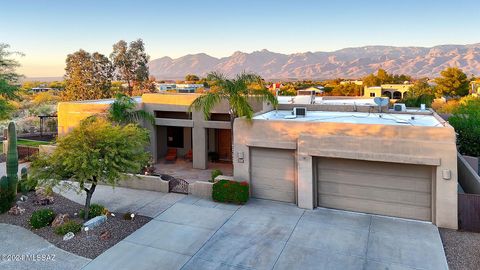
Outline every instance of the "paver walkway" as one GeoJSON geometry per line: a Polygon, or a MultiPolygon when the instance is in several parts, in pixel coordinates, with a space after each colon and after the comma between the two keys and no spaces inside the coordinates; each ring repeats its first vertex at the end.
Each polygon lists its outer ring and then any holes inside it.
{"type": "Polygon", "coordinates": [[[190,270],[205,269],[382,269],[448,269],[438,229],[432,224],[407,220],[325,209],[303,210],[293,205],[270,201],[251,199],[247,205],[241,207],[217,203],[207,200],[187,196],[174,204],[157,216],[150,222],[88,264],[82,269],[186,269],[190,270]]]}
{"type": "Polygon", "coordinates": [[[38,269],[53,270],[57,269],[61,270],[76,269],[80,269],[92,260],[68,252],[58,248],[44,239],[24,228],[13,225],[0,223],[0,269],[5,270],[24,270],[38,269]],[[17,256],[14,261],[9,255],[20,255],[24,257],[17,256]],[[29,255],[39,255],[33,258],[29,255]]]}

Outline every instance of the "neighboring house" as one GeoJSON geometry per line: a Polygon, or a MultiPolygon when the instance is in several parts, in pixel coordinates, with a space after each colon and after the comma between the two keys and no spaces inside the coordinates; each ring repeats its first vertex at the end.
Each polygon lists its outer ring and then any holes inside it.
{"type": "MultiPolygon", "coordinates": [[[[161,160],[168,148],[176,148],[181,155],[193,149],[193,168],[207,169],[208,152],[217,152],[222,159],[233,161],[235,180],[249,182],[251,197],[293,203],[304,209],[323,207],[428,221],[440,227],[457,229],[457,156],[455,130],[431,110],[413,113],[388,111],[386,107],[380,108],[358,99],[346,99],[342,101],[327,98],[323,104],[280,104],[278,110],[273,110],[269,105],[256,102],[252,99],[251,103],[256,113],[251,121],[241,118],[235,120],[233,152],[230,138],[231,134],[227,102],[216,107],[210,120],[205,120],[200,112],[187,113],[187,108],[198,95],[194,94],[145,94],[138,99],[138,107],[155,114],[155,125],[145,124],[151,130],[151,143],[150,150],[155,160],[161,160]],[[293,113],[294,107],[300,107],[296,117],[293,113]]],[[[58,105],[59,136],[63,136],[81,120],[92,114],[105,112],[112,100],[78,102],[63,102],[58,105]]]]}
{"type": "Polygon", "coordinates": [[[346,81],[341,81],[340,84],[341,85],[355,84],[356,85],[363,86],[363,81],[361,80],[348,80],[346,81]]]}
{"type": "Polygon", "coordinates": [[[480,96],[480,81],[474,81],[470,82],[470,95],[476,96],[480,96]]]}
{"type": "MultiPolygon", "coordinates": [[[[199,94],[161,93],[156,94],[146,94],[136,98],[139,108],[151,113],[155,116],[155,126],[146,123],[142,124],[151,130],[151,144],[149,148],[155,161],[161,160],[166,154],[169,148],[175,148],[179,158],[192,151],[193,157],[193,168],[206,169],[210,154],[214,153],[216,160],[231,162],[232,156],[231,129],[227,103],[222,103],[213,110],[209,120],[205,120],[202,112],[196,112],[188,113],[188,107],[199,94]]],[[[102,100],[69,102],[62,102],[58,104],[58,130],[59,136],[65,135],[82,120],[91,115],[104,113],[109,107],[113,99],[102,100]]],[[[264,110],[264,104],[252,99],[251,104],[256,113],[264,110]]]]}
{"type": "Polygon", "coordinates": [[[48,91],[55,90],[59,90],[57,89],[45,87],[35,87],[30,89],[33,93],[47,92],[48,91]]]}
{"type": "Polygon", "coordinates": [[[267,87],[270,91],[279,90],[284,86],[282,83],[273,83],[267,86],[267,87]]]}
{"type": "Polygon", "coordinates": [[[196,89],[202,88],[205,86],[202,84],[182,84],[166,83],[158,84],[157,82],[156,87],[159,92],[171,90],[175,90],[179,93],[195,93],[196,89]]]}
{"type": "Polygon", "coordinates": [[[364,90],[364,97],[378,97],[385,96],[395,100],[404,98],[406,92],[408,92],[413,85],[411,84],[383,84],[380,86],[366,87],[365,85],[364,90]]]}
{"type": "Polygon", "coordinates": [[[302,89],[297,91],[297,95],[307,95],[314,94],[312,95],[323,94],[324,92],[324,87],[320,86],[312,87],[314,86],[305,89],[302,89]]]}

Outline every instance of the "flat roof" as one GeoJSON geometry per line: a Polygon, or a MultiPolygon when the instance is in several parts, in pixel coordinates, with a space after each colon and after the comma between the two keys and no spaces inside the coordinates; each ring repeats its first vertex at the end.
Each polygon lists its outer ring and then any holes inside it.
{"type": "MultiPolygon", "coordinates": [[[[92,100],[76,101],[72,101],[76,103],[81,103],[98,104],[111,104],[116,100],[112,98],[113,99],[104,99],[92,100]]],[[[133,100],[137,103],[142,103],[142,98],[137,96],[138,97],[132,97],[133,100]]]]}
{"type": "Polygon", "coordinates": [[[343,112],[321,111],[307,111],[306,117],[287,118],[292,116],[292,110],[280,110],[276,111],[274,110],[254,117],[252,119],[265,120],[276,120],[302,122],[326,122],[341,123],[364,124],[375,124],[390,125],[411,126],[438,127],[444,127],[444,124],[441,122],[431,114],[425,114],[405,113],[399,114],[395,113],[361,112],[343,112]]]}

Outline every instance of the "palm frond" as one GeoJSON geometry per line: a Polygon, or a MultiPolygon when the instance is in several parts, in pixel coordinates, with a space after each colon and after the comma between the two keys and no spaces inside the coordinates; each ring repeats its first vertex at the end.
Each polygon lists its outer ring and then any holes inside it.
{"type": "Polygon", "coordinates": [[[205,119],[209,119],[210,117],[211,112],[216,105],[220,103],[221,99],[221,94],[216,92],[210,92],[196,98],[189,107],[187,111],[192,112],[193,110],[198,111],[202,111],[205,119]]]}

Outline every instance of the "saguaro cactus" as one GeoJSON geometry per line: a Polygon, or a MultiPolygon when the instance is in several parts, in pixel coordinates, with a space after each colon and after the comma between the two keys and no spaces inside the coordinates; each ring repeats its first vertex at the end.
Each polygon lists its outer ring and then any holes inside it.
{"type": "Polygon", "coordinates": [[[9,183],[9,187],[15,196],[17,191],[18,173],[18,166],[19,162],[18,161],[17,138],[15,124],[11,121],[8,126],[8,145],[6,161],[7,161],[6,167],[7,171],[7,175],[9,183]]]}

